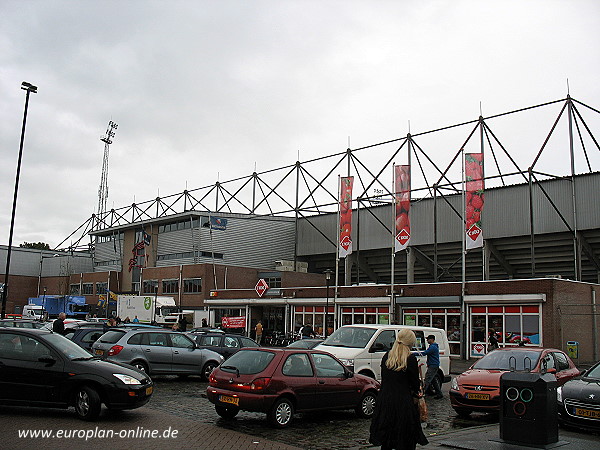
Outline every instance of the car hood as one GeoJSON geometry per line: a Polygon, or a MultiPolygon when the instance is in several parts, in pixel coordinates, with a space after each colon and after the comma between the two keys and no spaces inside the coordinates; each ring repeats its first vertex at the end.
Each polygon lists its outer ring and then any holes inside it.
{"type": "Polygon", "coordinates": [[[339,359],[355,359],[365,349],[361,348],[353,348],[333,346],[319,344],[313,349],[331,353],[339,359]]]}
{"type": "Polygon", "coordinates": [[[71,361],[71,369],[76,372],[83,373],[92,373],[101,375],[110,378],[114,372],[134,377],[140,380],[149,378],[147,375],[131,366],[127,364],[109,360],[91,359],[92,360],[80,361],[71,361]]]}
{"type": "Polygon", "coordinates": [[[464,384],[483,385],[499,387],[500,385],[500,378],[502,374],[508,372],[504,370],[470,369],[459,376],[458,379],[459,383],[464,384]]]}
{"type": "Polygon", "coordinates": [[[583,378],[577,378],[579,379],[570,380],[562,386],[562,392],[563,398],[574,398],[588,403],[600,405],[600,381],[583,378]]]}

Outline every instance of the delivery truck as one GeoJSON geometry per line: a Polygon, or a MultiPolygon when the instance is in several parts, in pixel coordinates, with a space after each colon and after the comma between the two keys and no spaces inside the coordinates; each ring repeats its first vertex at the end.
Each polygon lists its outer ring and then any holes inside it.
{"type": "MultiPolygon", "coordinates": [[[[61,312],[65,313],[67,317],[84,320],[89,313],[90,309],[90,305],[86,304],[85,296],[77,296],[67,295],[63,296],[57,295],[45,295],[41,297],[32,297],[28,299],[28,305],[35,306],[39,308],[31,308],[34,315],[46,316],[50,318],[56,318],[61,312]]],[[[26,307],[23,308],[25,312],[26,307]]]]}
{"type": "Polygon", "coordinates": [[[118,294],[117,299],[117,316],[124,320],[128,317],[132,322],[136,317],[140,323],[150,323],[155,322],[160,325],[165,325],[168,323],[165,318],[180,311],[173,297],[163,296],[145,296],[122,294],[118,294]]]}

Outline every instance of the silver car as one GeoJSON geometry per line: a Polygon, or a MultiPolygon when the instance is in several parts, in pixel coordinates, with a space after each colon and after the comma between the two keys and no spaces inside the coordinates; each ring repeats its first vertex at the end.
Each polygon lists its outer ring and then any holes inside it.
{"type": "Polygon", "coordinates": [[[138,369],[151,375],[165,374],[190,375],[199,375],[206,381],[213,369],[223,362],[224,358],[219,354],[210,350],[198,348],[194,341],[184,334],[173,331],[158,329],[111,329],[101,336],[92,346],[92,353],[104,359],[130,364],[138,369]]]}

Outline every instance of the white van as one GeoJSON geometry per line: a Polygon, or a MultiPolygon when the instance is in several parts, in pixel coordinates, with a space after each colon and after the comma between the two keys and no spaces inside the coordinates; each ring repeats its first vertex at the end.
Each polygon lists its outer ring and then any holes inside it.
{"type": "MultiPolygon", "coordinates": [[[[449,346],[445,330],[439,328],[404,325],[355,324],[343,326],[334,331],[324,342],[318,345],[315,349],[330,352],[355,373],[366,375],[381,381],[381,361],[385,353],[390,350],[395,340],[398,331],[406,328],[410,329],[416,334],[417,342],[414,351],[424,351],[427,347],[426,337],[433,334],[439,347],[440,359],[440,370],[438,375],[440,383],[450,381],[450,369],[449,346]]],[[[422,373],[424,378],[426,369],[426,356],[418,357],[419,365],[423,364],[422,373]]]]}
{"type": "Polygon", "coordinates": [[[34,305],[23,305],[22,316],[23,318],[41,320],[45,320],[46,313],[42,306],[34,305]]]}

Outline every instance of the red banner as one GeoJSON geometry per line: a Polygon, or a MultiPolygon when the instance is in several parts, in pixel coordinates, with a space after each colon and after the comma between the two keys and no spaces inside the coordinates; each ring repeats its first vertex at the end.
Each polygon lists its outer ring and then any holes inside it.
{"type": "Polygon", "coordinates": [[[483,153],[465,153],[465,174],[466,188],[465,217],[466,249],[478,248],[483,246],[483,233],[481,221],[481,215],[484,204],[484,178],[483,153]]]}
{"type": "Polygon", "coordinates": [[[338,255],[340,258],[345,257],[352,253],[352,241],[351,237],[352,221],[352,199],[353,177],[341,177],[340,180],[339,203],[339,228],[338,251],[338,255]]]}
{"type": "Polygon", "coordinates": [[[223,328],[245,328],[246,326],[246,317],[244,316],[240,316],[238,317],[222,317],[221,321],[222,323],[223,328]]]}
{"type": "Polygon", "coordinates": [[[406,249],[410,240],[410,221],[409,217],[411,188],[410,181],[410,165],[398,165],[394,167],[394,181],[395,203],[395,252],[406,249]]]}

